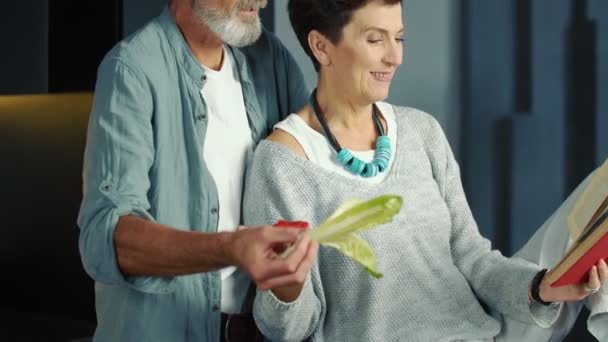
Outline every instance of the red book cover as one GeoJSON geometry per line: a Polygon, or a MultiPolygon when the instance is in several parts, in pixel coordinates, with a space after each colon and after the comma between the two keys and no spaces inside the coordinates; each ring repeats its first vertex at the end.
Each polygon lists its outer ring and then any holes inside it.
{"type": "Polygon", "coordinates": [[[546,280],[554,287],[572,284],[579,284],[587,281],[589,271],[599,260],[608,258],[608,160],[606,160],[601,167],[595,171],[585,189],[576,201],[567,218],[567,226],[574,243],[563,257],[546,276],[546,280]]]}
{"type": "Polygon", "coordinates": [[[550,285],[555,287],[572,284],[577,284],[585,282],[588,280],[588,274],[592,266],[597,264],[600,259],[608,259],[608,234],[605,234],[585,253],[563,274],[554,282],[550,285]]]}

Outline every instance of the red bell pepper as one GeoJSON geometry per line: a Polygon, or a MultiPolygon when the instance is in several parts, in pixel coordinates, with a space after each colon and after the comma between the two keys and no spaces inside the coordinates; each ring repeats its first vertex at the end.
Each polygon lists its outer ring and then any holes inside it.
{"type": "MultiPolygon", "coordinates": [[[[293,228],[298,229],[303,231],[309,228],[310,224],[305,221],[295,221],[279,220],[273,224],[273,227],[282,228],[293,228]]],[[[293,248],[291,244],[278,244],[272,247],[275,253],[280,254],[285,253],[286,250],[293,248]]]]}
{"type": "Polygon", "coordinates": [[[296,221],[278,220],[277,222],[273,224],[273,227],[284,228],[294,228],[304,230],[308,229],[310,226],[309,222],[303,221],[296,221]]]}

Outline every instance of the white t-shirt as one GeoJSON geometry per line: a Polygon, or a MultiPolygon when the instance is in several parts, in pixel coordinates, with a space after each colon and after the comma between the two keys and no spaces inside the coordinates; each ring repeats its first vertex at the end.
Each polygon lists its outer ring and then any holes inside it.
{"type": "MultiPolygon", "coordinates": [[[[392,153],[389,162],[387,169],[374,177],[366,178],[352,173],[336,160],[336,152],[329,142],[325,135],[313,129],[296,114],[291,114],[285,119],[274,126],[275,129],[282,129],[294,137],[301,146],[310,161],[327,169],[350,178],[356,179],[372,183],[379,183],[383,181],[390,171],[394,158],[396,150],[397,128],[394,109],[390,104],[383,102],[375,103],[387,122],[387,135],[390,139],[392,153]]],[[[370,150],[366,151],[351,151],[353,155],[365,162],[371,162],[374,158],[375,154],[375,150],[370,150]]]]}
{"type": "MultiPolygon", "coordinates": [[[[237,66],[230,50],[224,47],[224,57],[221,69],[216,71],[203,66],[206,72],[207,80],[201,92],[207,106],[208,118],[208,124],[204,147],[204,158],[217,187],[219,199],[219,214],[218,231],[235,231],[241,221],[241,204],[244,173],[248,159],[251,155],[253,143],[240,82],[237,66]]],[[[249,281],[245,274],[234,267],[229,267],[221,270],[222,285],[221,306],[224,313],[237,313],[241,311],[241,307],[247,292],[249,281]]]]}

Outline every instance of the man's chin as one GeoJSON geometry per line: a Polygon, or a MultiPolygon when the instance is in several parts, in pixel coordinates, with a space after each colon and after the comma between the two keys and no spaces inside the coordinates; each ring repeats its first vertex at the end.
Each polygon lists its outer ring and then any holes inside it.
{"type": "Polygon", "coordinates": [[[225,42],[232,46],[237,47],[243,47],[254,44],[260,37],[262,32],[261,27],[257,27],[254,32],[253,30],[248,32],[244,35],[239,36],[238,38],[232,37],[224,39],[225,42]]]}

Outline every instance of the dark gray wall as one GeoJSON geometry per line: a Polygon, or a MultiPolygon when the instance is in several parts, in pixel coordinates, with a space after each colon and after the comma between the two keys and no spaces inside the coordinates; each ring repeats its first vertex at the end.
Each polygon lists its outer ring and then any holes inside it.
{"type": "Polygon", "coordinates": [[[406,31],[404,45],[403,63],[394,79],[388,101],[397,105],[410,106],[426,111],[435,117],[440,123],[448,136],[452,147],[458,156],[459,136],[460,96],[459,78],[460,74],[460,14],[458,1],[432,0],[403,0],[403,19],[406,31]]]}
{"type": "Polygon", "coordinates": [[[123,32],[125,37],[138,29],[151,19],[160,14],[164,7],[168,4],[168,0],[123,0],[123,32]]]}
{"type": "MultiPolygon", "coordinates": [[[[606,132],[608,128],[608,93],[608,65],[605,61],[599,63],[598,67],[597,94],[597,107],[596,132],[597,143],[596,158],[596,163],[600,163],[608,157],[608,135],[606,132]]],[[[602,0],[593,0],[590,4],[590,17],[597,20],[598,28],[598,34],[597,38],[600,43],[597,51],[598,61],[608,57],[608,1],[602,0]]]]}
{"type": "MultiPolygon", "coordinates": [[[[589,1],[585,12],[575,16],[571,0],[552,0],[520,1],[529,7],[529,21],[527,25],[517,12],[516,1],[489,0],[465,0],[463,24],[464,36],[462,144],[461,150],[463,178],[470,205],[483,234],[493,239],[507,255],[520,248],[581,180],[607,157],[606,136],[598,133],[608,128],[608,108],[605,96],[607,83],[608,40],[606,40],[608,16],[606,2],[599,0],[589,1]],[[523,33],[520,28],[527,26],[529,30],[523,33]],[[591,69],[595,59],[597,70],[591,69]],[[528,101],[520,100],[529,97],[528,101]]],[[[579,6],[587,1],[576,0],[579,6]]]]}
{"type": "Polygon", "coordinates": [[[48,76],[48,41],[47,31],[48,21],[47,17],[48,7],[47,0],[23,0],[21,1],[0,1],[0,40],[1,44],[0,53],[0,94],[11,94],[41,92],[47,92],[48,76]]]}
{"type": "Polygon", "coordinates": [[[566,146],[568,142],[566,125],[567,105],[566,34],[570,19],[569,1],[539,0],[532,2],[532,105],[529,112],[511,116],[513,126],[511,180],[511,210],[510,241],[512,252],[521,247],[533,233],[561,203],[567,195],[566,146]]]}

